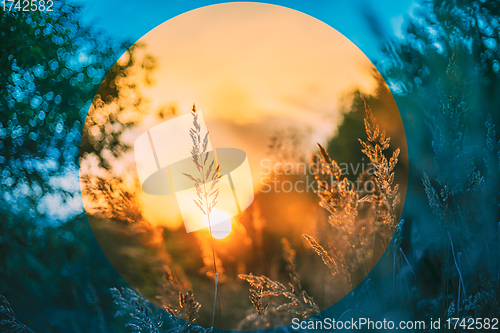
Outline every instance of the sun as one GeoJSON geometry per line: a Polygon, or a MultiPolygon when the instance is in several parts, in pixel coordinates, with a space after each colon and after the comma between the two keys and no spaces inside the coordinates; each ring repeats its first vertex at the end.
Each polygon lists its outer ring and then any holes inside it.
{"type": "MultiPolygon", "coordinates": [[[[213,237],[217,239],[222,239],[226,237],[230,234],[231,230],[231,216],[225,212],[215,209],[214,208],[210,214],[210,220],[212,224],[211,229],[213,237]]],[[[208,228],[209,224],[207,215],[203,215],[203,222],[208,228]]]]}

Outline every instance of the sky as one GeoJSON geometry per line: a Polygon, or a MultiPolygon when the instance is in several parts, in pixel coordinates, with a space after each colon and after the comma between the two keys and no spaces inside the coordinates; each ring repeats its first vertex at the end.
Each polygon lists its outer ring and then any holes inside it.
{"type": "MultiPolygon", "coordinates": [[[[373,61],[379,53],[379,45],[382,40],[380,34],[387,36],[401,36],[401,25],[405,16],[411,15],[417,5],[415,0],[354,0],[350,1],[330,0],[317,0],[309,1],[293,0],[267,1],[268,3],[274,4],[291,8],[312,16],[328,24],[348,38],[356,45],[373,61]],[[369,21],[377,22],[379,32],[375,32],[370,27],[369,21]]],[[[85,4],[84,17],[86,21],[109,32],[118,39],[129,39],[133,43],[155,27],[170,19],[187,11],[222,2],[209,0],[168,1],[162,0],[132,1],[125,2],[117,0],[76,0],[85,4]]]]}
{"type": "MultiPolygon", "coordinates": [[[[316,2],[312,5],[290,2],[285,4],[300,11],[274,5],[258,3],[228,3],[196,8],[207,3],[191,3],[177,4],[152,1],[134,5],[116,5],[112,0],[97,3],[90,1],[86,12],[89,20],[118,36],[146,42],[148,51],[157,58],[159,67],[155,72],[156,84],[144,92],[152,103],[152,109],[173,103],[177,104],[181,115],[188,112],[194,102],[203,113],[213,147],[238,147],[248,154],[255,190],[260,188],[261,175],[260,163],[269,156],[270,136],[278,130],[296,127],[301,133],[311,133],[305,140],[310,154],[316,142],[325,143],[334,133],[341,120],[340,111],[342,97],[358,88],[367,93],[371,93],[375,82],[372,77],[372,64],[366,55],[375,55],[381,35],[397,35],[405,10],[411,11],[414,6],[409,2],[388,3],[379,2],[377,7],[368,1],[342,2],[338,1],[316,2]],[[376,30],[368,28],[367,19],[378,21],[376,30]],[[193,8],[187,13],[176,15],[193,8]]],[[[149,219],[159,223],[179,216],[174,199],[143,195],[143,200],[149,219]]],[[[145,130],[157,124],[148,122],[145,130]]]]}
{"type": "MultiPolygon", "coordinates": [[[[262,176],[260,166],[263,160],[270,158],[269,147],[271,136],[278,131],[293,127],[300,133],[311,133],[303,137],[304,145],[309,154],[314,151],[316,142],[324,143],[332,136],[341,120],[339,100],[345,95],[357,89],[370,94],[375,85],[370,61],[352,42],[323,22],[301,12],[275,5],[256,3],[216,4],[197,9],[176,17],[158,26],[139,40],[147,45],[147,50],[158,60],[158,67],[155,71],[156,83],[143,91],[152,103],[151,110],[174,102],[182,115],[188,112],[194,102],[203,114],[213,147],[239,148],[247,152],[255,190],[260,189],[262,176]]],[[[164,150],[181,143],[172,140],[164,143],[164,150]]]]}
{"type": "Polygon", "coordinates": [[[265,158],[271,135],[277,130],[293,127],[303,132],[311,132],[310,147],[314,147],[315,142],[325,142],[334,132],[339,120],[339,98],[357,88],[369,94],[375,83],[371,71],[372,65],[358,48],[338,32],[322,22],[302,13],[279,6],[264,4],[239,3],[215,5],[194,10],[174,18],[157,27],[141,39],[147,46],[147,50],[158,59],[158,67],[155,72],[156,84],[144,91],[152,102],[152,109],[172,103],[178,104],[180,113],[188,113],[193,103],[203,112],[215,147],[231,147],[235,144],[252,154],[255,161],[265,158]]]}

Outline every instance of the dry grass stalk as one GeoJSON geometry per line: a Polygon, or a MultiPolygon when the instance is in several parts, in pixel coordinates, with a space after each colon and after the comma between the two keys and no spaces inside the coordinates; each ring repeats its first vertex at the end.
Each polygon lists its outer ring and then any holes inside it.
{"type": "Polygon", "coordinates": [[[201,306],[201,303],[196,302],[192,290],[184,291],[183,287],[173,275],[167,267],[165,267],[164,280],[165,281],[161,288],[161,292],[156,298],[161,302],[161,306],[165,311],[171,315],[189,322],[194,322],[197,318],[198,312],[201,306]]]}
{"type": "Polygon", "coordinates": [[[208,131],[204,136],[202,141],[201,127],[198,121],[198,114],[194,103],[191,112],[193,119],[193,128],[190,129],[190,135],[193,144],[190,152],[194,163],[199,173],[199,178],[186,173],[182,173],[194,182],[197,195],[197,199],[193,198],[193,200],[198,207],[207,217],[211,243],[215,285],[212,323],[211,327],[213,332],[217,299],[218,283],[217,260],[215,253],[213,241],[211,221],[210,216],[212,209],[216,206],[219,193],[219,188],[216,187],[220,178],[220,173],[218,164],[214,169],[215,159],[207,166],[209,154],[211,153],[207,151],[208,145],[208,131]],[[211,183],[207,190],[207,183],[211,183]]]}
{"type": "Polygon", "coordinates": [[[303,236],[309,243],[315,251],[320,257],[331,272],[332,276],[339,277],[342,281],[342,287],[346,295],[352,288],[351,279],[351,275],[346,269],[344,258],[340,253],[336,253],[339,258],[341,258],[341,261],[338,265],[333,257],[329,255],[327,251],[318,243],[314,239],[312,236],[305,234],[303,236]],[[340,274],[339,268],[343,271],[340,274]]]}
{"type": "Polygon", "coordinates": [[[376,185],[371,194],[359,189],[366,186],[359,186],[357,190],[345,176],[342,180],[342,173],[337,163],[329,157],[325,149],[319,144],[319,154],[313,155],[313,162],[315,177],[318,187],[317,193],[320,199],[320,206],[329,212],[328,221],[331,228],[329,235],[330,240],[328,251],[311,236],[304,233],[304,237],[329,269],[333,276],[341,279],[345,294],[353,288],[355,281],[359,281],[366,276],[374,264],[373,258],[376,243],[380,243],[384,249],[389,244],[397,224],[395,210],[400,201],[398,185],[393,185],[394,179],[394,169],[397,163],[400,150],[396,149],[388,160],[384,153],[389,147],[390,138],[386,137],[385,131],[381,131],[368,105],[365,100],[366,117],[364,121],[367,138],[366,142],[359,139],[362,146],[362,151],[370,160],[372,167],[359,177],[359,181],[362,185],[367,181],[371,181],[376,185]],[[373,216],[373,220],[368,224],[362,219],[357,214],[368,205],[373,216]]]}
{"type": "Polygon", "coordinates": [[[296,272],[294,260],[295,252],[291,247],[287,240],[283,240],[284,258],[292,282],[286,286],[263,275],[259,276],[240,274],[239,278],[248,282],[251,286],[250,293],[250,299],[256,310],[259,315],[264,315],[270,303],[264,303],[264,300],[271,298],[285,298],[287,301],[273,308],[277,311],[286,311],[299,318],[304,319],[319,313],[319,308],[311,297],[303,290],[297,273],[296,272]]]}
{"type": "Polygon", "coordinates": [[[267,308],[268,308],[269,304],[270,303],[264,303],[262,300],[264,296],[262,295],[264,287],[261,285],[257,285],[253,288],[249,289],[250,293],[249,297],[252,303],[255,307],[258,314],[260,315],[264,315],[267,308]]]}
{"type": "Polygon", "coordinates": [[[389,148],[390,137],[386,137],[385,131],[380,132],[376,119],[373,115],[369,106],[365,100],[365,108],[367,116],[364,120],[368,141],[366,142],[359,140],[363,147],[362,152],[369,158],[374,170],[374,178],[377,185],[377,190],[372,197],[368,196],[364,200],[375,203],[376,209],[376,219],[375,223],[377,226],[382,225],[387,228],[393,233],[397,224],[395,220],[395,210],[400,201],[399,184],[393,186],[394,180],[394,169],[397,163],[400,152],[399,148],[396,149],[388,160],[383,152],[389,148]]]}
{"type": "Polygon", "coordinates": [[[193,200],[201,211],[208,217],[210,229],[210,214],[213,208],[216,206],[219,193],[219,190],[216,186],[220,179],[219,170],[219,165],[215,166],[215,159],[207,166],[210,153],[207,151],[208,143],[208,131],[204,136],[202,141],[201,127],[198,121],[198,115],[194,103],[191,113],[193,117],[193,128],[190,129],[190,135],[193,143],[191,151],[192,159],[199,173],[199,178],[195,176],[186,173],[182,173],[196,184],[197,199],[193,199],[193,200]],[[207,187],[208,181],[211,184],[207,187]]]}

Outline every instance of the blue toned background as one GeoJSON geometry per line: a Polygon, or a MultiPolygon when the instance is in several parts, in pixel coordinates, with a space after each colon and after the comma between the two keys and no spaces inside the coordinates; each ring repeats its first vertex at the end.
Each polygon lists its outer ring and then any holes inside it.
{"type": "MultiPolygon", "coordinates": [[[[310,15],[328,24],[343,34],[353,42],[373,61],[380,50],[379,46],[384,37],[391,36],[403,37],[401,28],[405,17],[413,14],[413,9],[417,6],[417,2],[408,0],[402,1],[370,1],[357,0],[355,1],[316,1],[312,2],[296,1],[281,1],[265,2],[272,4],[288,7],[310,15]]],[[[210,1],[200,1],[176,2],[154,1],[124,5],[119,1],[96,1],[92,0],[87,3],[87,8],[82,16],[84,22],[91,22],[97,26],[103,28],[114,36],[135,41],[160,24],[173,17],[197,8],[217,3],[210,1]]]]}
{"type": "MultiPolygon", "coordinates": [[[[406,130],[409,153],[409,185],[403,217],[392,243],[377,267],[354,291],[321,315],[345,319],[367,317],[377,320],[425,320],[455,317],[499,318],[500,314],[499,184],[498,180],[500,147],[495,127],[500,121],[499,51],[500,7],[497,2],[456,0],[410,1],[360,1],[274,2],[309,14],[332,26],[352,41],[374,62],[395,95],[406,130]]],[[[134,57],[136,49],[127,50],[135,41],[159,24],[186,11],[213,3],[148,1],[134,3],[114,1],[90,1],[82,4],[56,3],[52,13],[3,11],[0,22],[0,295],[0,332],[123,332],[130,331],[163,332],[179,329],[172,318],[135,294],[109,289],[128,287],[109,263],[96,241],[83,212],[78,177],[78,160],[81,142],[85,151],[100,154],[104,149],[118,155],[129,148],[117,139],[118,132],[108,131],[104,139],[98,136],[81,139],[85,117],[100,83],[106,78],[100,92],[103,103],[114,103],[119,99],[121,86],[115,79],[140,70],[146,83],[155,66],[153,59],[134,57]],[[112,67],[123,52],[129,52],[131,61],[112,67]]],[[[120,101],[121,110],[142,108],[138,100],[120,101]]],[[[110,124],[120,123],[119,117],[110,117],[110,124]]],[[[98,133],[107,131],[96,122],[98,133]]],[[[352,117],[362,119],[362,115],[353,112],[352,117]]],[[[106,159],[98,162],[105,169],[106,159]]],[[[196,325],[189,330],[201,330],[196,325]]],[[[131,121],[121,125],[133,126],[131,121]]]]}

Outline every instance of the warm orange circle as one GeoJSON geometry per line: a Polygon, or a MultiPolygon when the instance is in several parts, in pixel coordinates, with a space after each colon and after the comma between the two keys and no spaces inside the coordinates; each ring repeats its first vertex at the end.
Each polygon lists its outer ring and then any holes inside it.
{"type": "MultiPolygon", "coordinates": [[[[200,8],[175,17],[156,27],[135,44],[146,44],[144,49],[133,51],[139,62],[148,53],[156,59],[153,84],[147,87],[139,69],[132,70],[115,82],[109,74],[97,94],[86,121],[82,143],[80,173],[85,210],[97,240],[113,266],[131,286],[155,304],[174,308],[177,293],[192,290],[195,298],[201,305],[196,323],[209,327],[212,319],[214,285],[211,241],[206,231],[186,233],[175,196],[156,196],[143,193],[138,180],[132,147],[137,137],[152,127],[178,115],[188,113],[194,102],[203,113],[213,147],[241,148],[248,155],[255,195],[254,204],[231,221],[231,234],[214,240],[214,250],[218,259],[220,314],[217,306],[215,327],[227,329],[254,330],[291,324],[292,314],[278,308],[285,298],[266,300],[270,305],[263,315],[258,315],[249,298],[249,283],[238,278],[238,274],[264,275],[288,288],[292,279],[286,258],[292,254],[295,258],[295,269],[302,287],[322,310],[339,300],[368,274],[386,248],[399,218],[406,191],[408,157],[403,124],[392,95],[371,62],[354,44],[333,28],[310,16],[285,7],[259,3],[227,3],[200,8]],[[395,169],[401,203],[392,209],[394,225],[382,232],[378,224],[383,218],[379,210],[377,217],[373,213],[376,198],[359,203],[359,211],[352,228],[343,232],[354,246],[348,254],[331,242],[338,241],[328,220],[329,213],[319,206],[319,198],[307,184],[315,180],[310,173],[310,154],[318,152],[316,142],[326,147],[356,99],[357,94],[369,96],[381,133],[384,128],[392,139],[390,147],[385,153],[388,160],[396,148],[401,149],[398,165],[395,169]],[[328,267],[308,237],[316,241],[334,261],[337,268],[328,267]],[[100,100],[111,88],[128,86],[113,101],[100,100]],[[133,109],[137,90],[141,90],[148,103],[133,109]],[[377,249],[369,253],[364,250],[372,237],[377,249]],[[358,260],[357,268],[347,261],[358,260]],[[161,277],[173,278],[166,283],[161,277]],[[339,287],[343,282],[348,288],[339,287]]],[[[352,182],[359,172],[368,170],[370,161],[367,155],[364,159],[344,161],[339,157],[336,164],[352,182]]],[[[353,142],[346,142],[359,156],[362,147],[354,136],[353,142]]],[[[362,128],[359,138],[368,143],[361,116],[356,128],[362,128]]],[[[129,52],[116,63],[124,67],[130,59],[129,52]]],[[[361,189],[358,200],[370,193],[361,189]]],[[[379,137],[371,144],[375,147],[380,141],[379,137]]],[[[176,145],[174,140],[164,145],[176,145]]]]}

